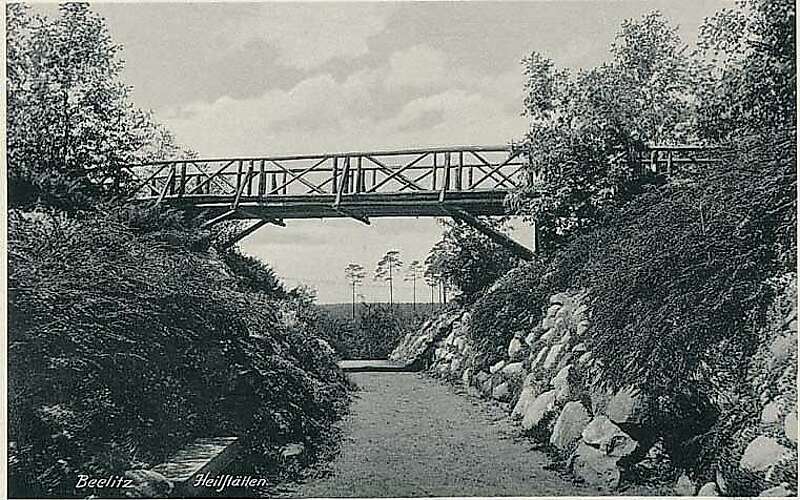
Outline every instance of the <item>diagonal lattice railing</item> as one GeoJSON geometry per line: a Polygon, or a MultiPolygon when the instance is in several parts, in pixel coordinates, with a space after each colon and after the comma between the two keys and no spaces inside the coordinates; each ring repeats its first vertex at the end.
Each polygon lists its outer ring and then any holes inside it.
{"type": "MultiPolygon", "coordinates": [[[[411,149],[407,150],[221,159],[198,159],[162,161],[126,166],[135,183],[133,197],[137,199],[155,199],[203,197],[214,196],[239,198],[289,196],[342,195],[413,192],[435,192],[506,191],[517,187],[526,162],[523,150],[500,146],[464,146],[447,148],[411,149]]],[[[707,148],[691,146],[656,146],[638,154],[638,160],[643,170],[669,173],[690,165],[699,166],[714,161],[707,148]]]]}
{"type": "Polygon", "coordinates": [[[462,147],[371,152],[360,152],[247,158],[174,160],[127,166],[137,185],[132,196],[137,199],[155,199],[203,197],[214,196],[240,198],[259,197],[337,195],[414,192],[509,190],[517,186],[516,178],[525,166],[520,150],[512,151],[506,147],[469,146],[462,147]]]}
{"type": "MultiPolygon", "coordinates": [[[[530,251],[488,227],[475,217],[506,214],[505,197],[518,186],[532,183],[537,175],[530,169],[530,153],[524,149],[504,146],[460,146],[456,147],[367,152],[215,159],[186,159],[145,163],[124,167],[133,182],[132,200],[167,202],[204,211],[210,218],[207,225],[230,219],[249,219],[258,221],[236,237],[244,237],[267,223],[283,225],[283,219],[350,217],[369,224],[369,217],[396,216],[451,216],[467,222],[526,258],[530,256],[530,251]]],[[[715,149],[692,146],[654,146],[641,151],[623,151],[609,159],[611,163],[622,162],[631,176],[658,174],[670,175],[691,169],[697,170],[718,160],[715,149]]]]}

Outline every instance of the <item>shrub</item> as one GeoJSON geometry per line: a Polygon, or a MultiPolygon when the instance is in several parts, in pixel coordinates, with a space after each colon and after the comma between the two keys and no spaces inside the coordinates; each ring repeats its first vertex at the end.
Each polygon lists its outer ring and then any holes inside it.
{"type": "Polygon", "coordinates": [[[541,311],[538,306],[546,299],[547,293],[542,278],[546,269],[544,260],[538,260],[523,265],[509,272],[475,302],[469,324],[469,338],[474,350],[473,365],[476,371],[487,368],[505,358],[508,345],[514,334],[519,331],[529,331],[541,318],[541,311]]]}
{"type": "Polygon", "coordinates": [[[287,441],[311,440],[344,411],[347,387],[331,353],[322,348],[302,323],[287,326],[278,315],[282,303],[272,294],[238,288],[240,278],[195,244],[206,236],[192,228],[167,227],[153,232],[119,223],[124,214],[91,214],[81,221],[43,212],[9,214],[9,438],[13,443],[9,486],[13,496],[73,496],[76,472],[100,476],[161,461],[183,443],[197,436],[241,434],[250,450],[266,450],[287,441]]]}

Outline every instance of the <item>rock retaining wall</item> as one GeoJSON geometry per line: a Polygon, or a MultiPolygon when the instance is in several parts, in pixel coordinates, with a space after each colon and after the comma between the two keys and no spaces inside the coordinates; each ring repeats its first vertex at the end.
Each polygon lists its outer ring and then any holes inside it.
{"type": "MultiPolygon", "coordinates": [[[[597,389],[592,368],[597,361],[591,356],[589,332],[591,324],[583,293],[558,293],[549,298],[542,320],[528,332],[517,333],[509,343],[503,359],[487,369],[476,370],[469,329],[470,312],[449,311],[423,325],[421,331],[409,335],[392,355],[392,359],[413,361],[428,368],[433,375],[465,386],[470,394],[507,404],[511,418],[517,421],[524,432],[549,445],[564,461],[575,476],[608,492],[618,488],[623,470],[637,463],[645,467],[658,467],[658,461],[667,461],[662,442],[653,438],[657,433],[647,428],[652,405],[634,386],[614,392],[597,389]]],[[[742,452],[738,467],[759,474],[764,482],[765,494],[792,493],[797,483],[791,484],[780,473],[789,464],[797,464],[796,433],[796,387],[793,391],[771,391],[764,401],[764,427],[759,428],[742,452]]],[[[791,299],[793,305],[785,320],[785,335],[775,336],[771,342],[778,357],[793,357],[796,364],[796,299],[791,299]]],[[[718,481],[696,484],[683,473],[675,484],[675,494],[713,496],[726,491],[724,477],[718,473],[718,481]]],[[[797,372],[784,367],[778,378],[794,381],[797,372]]]]}

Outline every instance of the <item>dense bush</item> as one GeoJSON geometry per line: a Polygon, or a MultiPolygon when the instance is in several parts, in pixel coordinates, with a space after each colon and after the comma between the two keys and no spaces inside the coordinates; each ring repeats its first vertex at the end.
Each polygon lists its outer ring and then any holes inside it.
{"type": "MultiPolygon", "coordinates": [[[[494,242],[481,232],[462,222],[440,221],[444,227],[441,239],[432,247],[426,260],[426,276],[435,277],[449,287],[453,287],[458,294],[456,298],[459,302],[470,303],[519,262],[519,258],[506,248],[494,242]]],[[[504,220],[496,221],[486,218],[485,223],[502,232],[507,228],[504,220]]]]}
{"type": "Polygon", "coordinates": [[[10,461],[11,491],[14,496],[73,496],[76,472],[100,476],[161,461],[183,443],[196,436],[241,435],[253,451],[270,452],[259,456],[268,459],[276,446],[289,441],[313,441],[345,408],[347,387],[330,350],[300,321],[284,322],[281,312],[286,304],[265,291],[241,290],[241,276],[208,253],[209,236],[196,228],[178,229],[176,214],[169,214],[155,232],[143,229],[159,216],[138,217],[145,222],[134,228],[118,221],[136,219],[124,211],[108,215],[92,214],[81,220],[38,212],[10,212],[9,223],[9,439],[13,444],[10,461]]]}
{"type": "Polygon", "coordinates": [[[547,296],[546,284],[542,281],[546,260],[537,260],[520,266],[509,272],[475,302],[469,324],[469,339],[474,348],[473,367],[477,370],[486,368],[504,358],[507,346],[516,332],[528,332],[532,326],[541,319],[542,312],[539,306],[547,296]]]}
{"type": "Polygon", "coordinates": [[[378,304],[363,304],[358,319],[352,331],[353,336],[345,340],[349,357],[353,359],[386,359],[390,353],[406,333],[419,327],[422,322],[421,318],[408,311],[404,314],[397,309],[386,305],[378,304]]]}

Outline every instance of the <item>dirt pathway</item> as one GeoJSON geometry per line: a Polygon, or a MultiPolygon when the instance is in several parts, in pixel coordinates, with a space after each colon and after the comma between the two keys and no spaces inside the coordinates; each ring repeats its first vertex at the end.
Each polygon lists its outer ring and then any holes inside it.
{"type": "Polygon", "coordinates": [[[453,389],[414,373],[355,373],[350,375],[361,389],[343,426],[344,439],[339,456],[325,467],[327,474],[302,484],[283,487],[279,497],[390,497],[599,495],[599,491],[575,483],[544,467],[551,462],[542,452],[533,450],[531,441],[513,436],[518,433],[500,410],[479,401],[454,393],[453,389]]]}

